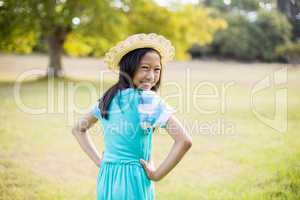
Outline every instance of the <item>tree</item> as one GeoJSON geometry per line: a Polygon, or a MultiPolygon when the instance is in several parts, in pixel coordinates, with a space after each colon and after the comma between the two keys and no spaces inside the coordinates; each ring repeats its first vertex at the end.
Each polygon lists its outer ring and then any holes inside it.
{"type": "Polygon", "coordinates": [[[186,6],[172,5],[177,10],[171,10],[167,8],[157,6],[153,1],[139,0],[130,5],[130,10],[128,13],[129,21],[133,24],[132,31],[133,33],[146,32],[144,33],[155,32],[163,35],[169,39],[175,47],[176,51],[176,58],[181,59],[187,59],[187,51],[194,43],[207,44],[213,41],[214,34],[217,30],[226,28],[227,24],[226,21],[220,18],[212,16],[212,10],[199,6],[186,5],[186,6]]]}
{"type": "Polygon", "coordinates": [[[270,12],[262,10],[258,12],[257,18],[254,22],[248,20],[246,16],[240,15],[229,15],[227,18],[229,25],[228,29],[218,32],[213,45],[215,52],[224,56],[227,56],[243,60],[261,60],[270,62],[276,60],[277,56],[275,50],[277,46],[287,43],[290,39],[291,35],[291,26],[285,16],[276,10],[270,12]]]}
{"type": "Polygon", "coordinates": [[[74,1],[60,0],[24,0],[20,1],[14,0],[4,1],[0,8],[0,26],[5,28],[0,30],[1,42],[1,47],[9,45],[18,38],[23,38],[27,35],[32,34],[36,37],[41,37],[45,38],[48,44],[49,54],[49,59],[48,74],[52,76],[63,76],[61,58],[63,51],[63,45],[68,35],[73,32],[88,32],[88,34],[103,35],[111,38],[112,32],[118,35],[115,31],[111,31],[123,23],[121,12],[119,10],[112,6],[110,1],[106,0],[78,0],[74,1]]]}
{"type": "Polygon", "coordinates": [[[293,29],[294,35],[296,38],[300,38],[300,1],[298,0],[277,0],[277,6],[278,10],[287,16],[290,21],[293,25],[293,29]]]}
{"type": "Polygon", "coordinates": [[[254,10],[258,10],[259,8],[259,0],[231,0],[227,1],[221,0],[201,0],[200,3],[200,4],[204,4],[206,6],[215,7],[223,11],[230,11],[234,9],[245,10],[249,11],[254,10]]]}
{"type": "Polygon", "coordinates": [[[57,77],[62,74],[61,57],[63,51],[74,56],[103,56],[104,52],[112,45],[132,34],[144,32],[145,33],[155,32],[169,38],[176,48],[176,57],[182,59],[187,57],[186,50],[194,43],[206,44],[212,42],[214,34],[217,30],[226,28],[226,22],[222,19],[218,17],[213,17],[212,10],[204,7],[188,5],[184,6],[177,4],[170,8],[160,7],[152,0],[111,0],[79,0],[75,1],[67,0],[30,0],[16,1],[11,0],[4,3],[0,8],[0,25],[6,29],[0,31],[1,40],[0,43],[0,49],[10,46],[18,46],[15,41],[21,38],[21,44],[40,49],[40,42],[41,38],[48,42],[49,62],[48,73],[57,77]]]}

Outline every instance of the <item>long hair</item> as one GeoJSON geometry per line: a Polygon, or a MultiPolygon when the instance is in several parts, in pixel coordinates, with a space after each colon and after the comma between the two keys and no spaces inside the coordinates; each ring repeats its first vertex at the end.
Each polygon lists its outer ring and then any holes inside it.
{"type": "MultiPolygon", "coordinates": [[[[141,60],[144,55],[148,52],[154,51],[155,52],[161,57],[161,56],[158,51],[152,48],[139,48],[129,52],[122,57],[119,63],[119,65],[120,69],[118,82],[116,83],[105,92],[103,96],[99,100],[99,110],[100,108],[102,118],[108,119],[109,111],[108,113],[109,106],[113,98],[119,90],[123,90],[128,88],[137,87],[133,85],[133,78],[139,66],[141,60]]],[[[160,85],[161,77],[161,73],[159,79],[159,80],[156,85],[154,85],[151,89],[151,90],[156,91],[159,89],[160,85]]]]}

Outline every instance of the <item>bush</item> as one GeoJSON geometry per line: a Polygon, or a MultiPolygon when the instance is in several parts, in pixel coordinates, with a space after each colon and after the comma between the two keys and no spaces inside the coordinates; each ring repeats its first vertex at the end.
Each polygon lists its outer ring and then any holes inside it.
{"type": "Polygon", "coordinates": [[[270,61],[277,59],[278,57],[276,53],[276,47],[290,41],[292,34],[292,27],[291,25],[285,16],[278,12],[272,11],[274,12],[260,12],[258,16],[258,18],[255,24],[258,26],[261,32],[259,39],[260,44],[261,43],[260,47],[260,51],[261,55],[259,58],[263,60],[270,61]]]}
{"type": "Polygon", "coordinates": [[[86,56],[90,54],[92,50],[92,48],[85,42],[83,37],[79,36],[81,35],[69,34],[66,41],[64,44],[64,50],[68,55],[75,56],[86,56]]]}
{"type": "Polygon", "coordinates": [[[13,35],[19,35],[20,35],[19,30],[15,30],[12,34],[12,36],[5,40],[0,41],[0,51],[7,52],[13,52],[23,54],[28,54],[32,52],[33,48],[36,44],[36,42],[37,34],[33,32],[29,32],[20,36],[14,38],[13,35]]]}
{"type": "Polygon", "coordinates": [[[259,42],[257,38],[260,33],[258,28],[254,24],[249,22],[245,16],[239,15],[235,15],[237,16],[232,15],[227,18],[229,24],[229,28],[216,34],[214,45],[213,45],[217,54],[220,54],[225,57],[230,57],[243,60],[251,60],[255,59],[259,56],[259,52],[257,50],[258,45],[259,47],[259,42]]]}
{"type": "Polygon", "coordinates": [[[190,54],[192,58],[197,58],[206,57],[210,55],[212,53],[213,49],[211,45],[203,46],[204,45],[195,44],[193,45],[192,46],[192,47],[188,49],[188,53],[190,54]]]}
{"type": "Polygon", "coordinates": [[[111,47],[111,45],[106,38],[99,37],[83,36],[79,34],[75,34],[73,33],[69,35],[68,36],[66,41],[64,44],[64,50],[66,54],[72,56],[76,57],[85,56],[94,56],[99,57],[104,55],[107,50],[111,47]]]}
{"type": "Polygon", "coordinates": [[[295,43],[287,43],[283,45],[277,47],[276,50],[277,55],[285,58],[288,62],[293,63],[295,62],[300,63],[300,41],[299,41],[295,43]]]}
{"type": "MultiPolygon", "coordinates": [[[[225,17],[229,25],[227,29],[220,31],[215,34],[215,39],[211,46],[212,49],[211,54],[242,60],[250,60],[275,61],[279,59],[279,57],[275,50],[277,46],[290,41],[291,35],[291,26],[285,16],[276,11],[259,11],[255,20],[250,20],[245,13],[232,13],[225,17]]],[[[208,52],[199,52],[200,55],[208,52]]],[[[198,53],[192,52],[196,55],[198,53]]]]}

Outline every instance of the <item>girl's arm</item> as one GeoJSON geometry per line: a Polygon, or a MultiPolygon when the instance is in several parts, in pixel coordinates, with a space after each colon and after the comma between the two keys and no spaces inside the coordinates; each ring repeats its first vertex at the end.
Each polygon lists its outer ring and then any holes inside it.
{"type": "Polygon", "coordinates": [[[91,113],[88,113],[79,120],[75,125],[72,130],[73,135],[75,136],[77,140],[81,147],[85,152],[99,168],[101,163],[101,158],[97,150],[92,141],[91,141],[87,131],[90,127],[96,123],[98,119],[94,117],[95,116],[91,113]]]}
{"type": "Polygon", "coordinates": [[[178,120],[173,116],[171,116],[167,122],[167,128],[166,126],[167,131],[174,141],[174,143],[169,153],[165,159],[155,171],[154,166],[147,162],[143,160],[141,160],[141,162],[147,174],[149,179],[156,181],[160,180],[165,176],[177,165],[184,155],[190,148],[192,145],[192,140],[191,138],[178,120]]]}

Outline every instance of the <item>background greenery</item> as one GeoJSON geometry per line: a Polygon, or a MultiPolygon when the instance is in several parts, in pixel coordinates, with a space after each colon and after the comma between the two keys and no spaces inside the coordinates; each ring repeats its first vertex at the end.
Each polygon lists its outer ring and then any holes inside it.
{"type": "MultiPolygon", "coordinates": [[[[103,56],[107,50],[119,41],[134,33],[145,33],[154,32],[166,36],[176,46],[176,57],[181,60],[189,58],[189,52],[195,57],[200,56],[213,56],[251,61],[258,60],[270,62],[279,61],[289,61],[290,51],[282,51],[278,55],[276,48],[292,43],[297,43],[299,36],[298,30],[300,25],[299,20],[296,15],[300,8],[298,1],[266,0],[226,0],[203,0],[196,4],[183,5],[178,3],[171,4],[167,7],[162,7],[154,1],[137,0],[91,1],[71,1],[59,0],[54,3],[50,0],[42,1],[24,0],[26,1],[5,1],[0,8],[0,25],[6,28],[0,31],[0,50],[6,52],[29,53],[33,51],[40,52],[47,52],[52,47],[49,38],[54,35],[59,38],[65,54],[72,56],[103,56]],[[193,47],[191,51],[187,50],[193,47]]],[[[297,51],[292,53],[298,55],[297,51]]]]}
{"type": "MultiPolygon", "coordinates": [[[[77,106],[88,109],[96,102],[102,92],[111,85],[115,79],[111,74],[105,75],[104,80],[99,80],[99,73],[106,70],[102,58],[106,51],[119,41],[134,33],[153,32],[163,35],[170,39],[176,48],[177,61],[168,65],[160,93],[164,97],[177,92],[176,88],[170,89],[168,83],[176,82],[181,90],[179,98],[183,98],[182,104],[169,98],[168,103],[178,109],[177,116],[190,127],[196,123],[215,123],[219,118],[236,125],[233,134],[223,134],[200,132],[198,128],[188,129],[193,138],[193,147],[180,164],[164,179],[156,184],[157,199],[174,199],[247,200],[300,199],[300,146],[299,131],[300,109],[299,79],[300,71],[297,66],[300,61],[299,22],[297,15],[300,10],[300,1],[276,0],[201,0],[196,4],[185,5],[174,2],[165,7],[160,5],[157,1],[135,0],[79,0],[75,1],[63,0],[0,0],[0,189],[0,200],[41,200],[95,199],[97,169],[84,153],[71,133],[72,125],[80,115],[75,113],[74,120],[68,115],[74,111],[70,106],[70,101],[75,102],[77,106]],[[22,112],[16,103],[14,92],[17,76],[34,68],[45,71],[50,68],[60,69],[65,69],[65,78],[54,78],[54,112],[37,115],[22,112]],[[251,90],[256,83],[267,76],[284,67],[288,68],[288,82],[284,85],[266,90],[259,94],[255,102],[259,111],[271,118],[274,113],[274,91],[281,88],[288,89],[288,131],[281,133],[267,126],[255,117],[250,107],[250,98],[251,90]],[[218,101],[204,99],[197,104],[209,109],[216,107],[219,111],[211,115],[199,114],[193,106],[186,108],[193,103],[193,89],[202,81],[208,81],[221,89],[223,83],[235,81],[227,94],[226,112],[221,114],[218,101]],[[96,96],[91,95],[85,87],[78,88],[75,94],[69,95],[70,88],[82,83],[92,84],[97,92],[96,96]],[[190,58],[225,58],[240,60],[248,62],[186,60],[190,58]],[[280,61],[293,63],[294,65],[261,63],[252,61],[276,62],[280,61]],[[50,57],[48,67],[45,53],[50,57]],[[62,108],[62,112],[57,112],[58,108],[62,108]],[[60,93],[64,98],[58,99],[60,93]],[[188,69],[191,76],[186,75],[188,69]]],[[[49,100],[49,79],[39,79],[22,83],[21,97],[26,105],[35,108],[47,107],[49,100]]],[[[157,166],[164,158],[172,145],[172,139],[162,130],[154,136],[153,147],[153,156],[157,166]]],[[[90,132],[92,138],[100,152],[103,150],[103,139],[99,127],[95,125],[90,132]]]]}

